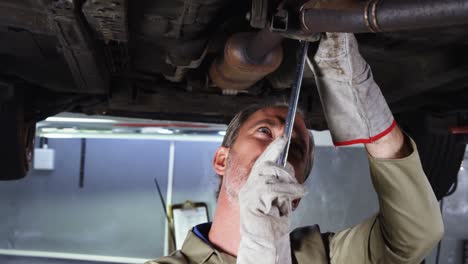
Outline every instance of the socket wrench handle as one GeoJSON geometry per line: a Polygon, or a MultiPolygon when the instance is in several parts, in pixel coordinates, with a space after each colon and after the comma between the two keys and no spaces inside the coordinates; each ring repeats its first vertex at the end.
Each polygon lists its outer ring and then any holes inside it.
{"type": "Polygon", "coordinates": [[[285,121],[285,125],[284,134],[287,139],[287,142],[285,148],[278,159],[277,163],[285,167],[287,163],[288,154],[292,136],[293,130],[298,104],[300,92],[303,76],[309,43],[308,41],[300,41],[300,48],[299,61],[296,68],[296,74],[292,89],[289,103],[287,116],[285,121]]]}

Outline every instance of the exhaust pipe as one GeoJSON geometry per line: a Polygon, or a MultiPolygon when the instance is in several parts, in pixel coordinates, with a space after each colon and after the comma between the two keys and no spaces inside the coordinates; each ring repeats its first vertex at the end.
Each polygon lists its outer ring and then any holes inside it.
{"type": "Polygon", "coordinates": [[[281,45],[283,37],[278,34],[270,32],[267,28],[256,33],[239,33],[234,35],[229,38],[225,45],[223,56],[216,58],[210,67],[209,74],[215,85],[227,93],[231,94],[235,94],[235,92],[247,89],[263,78],[277,69],[281,64],[283,57],[283,50],[281,45]]]}
{"type": "Polygon", "coordinates": [[[450,26],[468,24],[468,0],[370,0],[366,2],[320,1],[312,1],[304,4],[300,11],[300,25],[302,30],[308,33],[319,32],[351,32],[355,33],[372,32],[386,32],[450,26]]]}

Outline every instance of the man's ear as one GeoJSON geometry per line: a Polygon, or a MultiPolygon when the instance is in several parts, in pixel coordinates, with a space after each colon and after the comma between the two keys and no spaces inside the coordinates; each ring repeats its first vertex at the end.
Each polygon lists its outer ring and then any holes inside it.
{"type": "Polygon", "coordinates": [[[225,172],[227,163],[227,159],[229,152],[229,148],[221,146],[221,147],[218,148],[215,154],[213,161],[213,166],[214,170],[218,175],[223,176],[225,175],[225,172]]]}

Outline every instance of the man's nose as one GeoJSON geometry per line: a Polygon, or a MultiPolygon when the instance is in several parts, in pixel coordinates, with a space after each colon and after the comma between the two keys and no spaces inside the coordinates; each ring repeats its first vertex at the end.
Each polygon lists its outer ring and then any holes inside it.
{"type": "MultiPolygon", "coordinates": [[[[284,122],[281,126],[280,128],[279,126],[279,136],[281,136],[285,135],[285,131],[286,133],[285,129],[286,129],[284,122]]],[[[297,134],[295,129],[293,129],[291,137],[291,139],[296,137],[297,134]]]]}

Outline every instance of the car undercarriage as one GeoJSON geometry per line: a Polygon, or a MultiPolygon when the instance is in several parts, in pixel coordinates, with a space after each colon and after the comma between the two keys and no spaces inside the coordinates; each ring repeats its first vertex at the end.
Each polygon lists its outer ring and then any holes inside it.
{"type": "MultiPolygon", "coordinates": [[[[436,153],[446,157],[446,167],[429,168],[427,174],[436,176],[440,189],[439,198],[448,193],[457,178],[453,171],[463,156],[462,151],[467,140],[466,127],[468,123],[468,1],[452,0],[430,5],[420,12],[413,10],[414,21],[405,23],[403,12],[383,12],[388,9],[402,7],[407,1],[308,1],[316,5],[304,13],[302,26],[297,26],[296,11],[303,12],[304,2],[255,0],[246,1],[204,0],[154,1],[94,0],[1,0],[0,5],[0,92],[1,120],[5,128],[2,134],[6,146],[1,154],[10,169],[1,179],[16,179],[25,176],[36,122],[62,111],[167,120],[225,123],[239,110],[248,105],[274,99],[287,100],[294,77],[298,39],[314,40],[309,51],[309,57],[314,55],[321,32],[343,28],[347,32],[355,32],[360,45],[360,51],[371,66],[374,75],[392,111],[409,134],[414,137],[430,163],[436,153]],[[245,74],[237,75],[225,69],[224,75],[215,69],[230,66],[235,67],[227,62],[226,55],[233,43],[242,47],[251,45],[253,39],[266,33],[253,49],[270,55],[276,48],[282,54],[271,58],[278,65],[243,69],[245,74]],[[346,19],[348,10],[359,10],[358,6],[374,18],[366,28],[362,22],[346,19]],[[242,87],[223,86],[226,80],[248,80],[242,87]],[[448,146],[453,150],[448,157],[441,149],[448,146]],[[304,26],[314,27],[311,34],[304,31],[304,26]],[[327,9],[336,12],[329,16],[327,9]],[[280,41],[273,34],[281,35],[280,41]],[[447,15],[438,18],[434,14],[447,15]]],[[[306,67],[300,101],[310,129],[323,130],[327,129],[311,68],[306,67]]],[[[408,1],[414,5],[418,1],[408,1]]]]}

